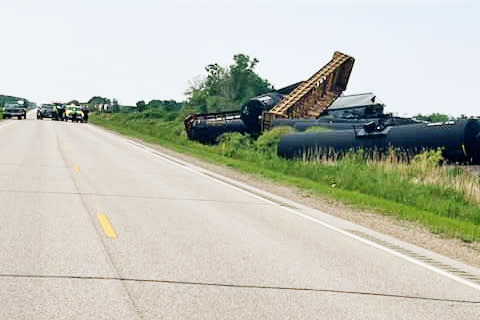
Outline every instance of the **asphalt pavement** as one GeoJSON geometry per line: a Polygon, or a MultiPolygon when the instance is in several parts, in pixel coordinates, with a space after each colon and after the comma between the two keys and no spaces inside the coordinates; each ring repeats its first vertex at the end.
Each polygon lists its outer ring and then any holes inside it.
{"type": "MultiPolygon", "coordinates": [[[[0,319],[436,319],[480,319],[480,284],[440,268],[373,243],[351,233],[356,226],[313,210],[273,199],[229,183],[228,179],[216,177],[89,124],[69,123],[35,119],[31,112],[27,120],[0,121],[1,152],[0,156],[0,319]]],[[[477,275],[478,270],[470,268],[469,272],[477,275]]]]}

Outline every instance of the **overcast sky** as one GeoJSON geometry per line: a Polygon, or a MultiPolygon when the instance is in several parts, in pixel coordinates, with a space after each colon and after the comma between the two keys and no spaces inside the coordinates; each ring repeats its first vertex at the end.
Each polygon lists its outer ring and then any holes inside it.
{"type": "Polygon", "coordinates": [[[117,98],[123,104],[132,104],[141,99],[173,99],[182,100],[191,80],[203,74],[205,65],[216,62],[227,66],[235,53],[245,53],[259,59],[258,72],[278,88],[307,78],[325,64],[337,49],[356,58],[347,93],[373,92],[388,105],[388,110],[403,115],[438,112],[454,115],[480,115],[480,105],[478,101],[480,62],[480,5],[478,1],[392,0],[349,1],[295,0],[222,1],[212,0],[0,0],[0,94],[23,96],[39,103],[75,98],[84,101],[95,95],[117,98]]]}

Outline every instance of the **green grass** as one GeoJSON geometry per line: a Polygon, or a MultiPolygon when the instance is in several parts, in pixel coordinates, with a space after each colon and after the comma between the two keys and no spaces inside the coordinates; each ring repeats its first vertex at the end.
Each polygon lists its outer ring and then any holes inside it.
{"type": "Polygon", "coordinates": [[[194,156],[212,163],[225,165],[243,172],[254,174],[278,183],[297,187],[315,194],[334,199],[350,205],[422,224],[432,232],[470,242],[480,240],[480,207],[475,197],[467,196],[471,192],[448,181],[454,178],[459,180],[474,179],[472,185],[478,185],[478,178],[465,176],[466,172],[456,172],[452,178],[450,170],[428,165],[422,160],[420,164],[391,163],[379,161],[367,161],[355,155],[333,162],[318,161],[314,162],[281,159],[276,156],[276,146],[280,135],[292,129],[278,128],[265,134],[256,141],[238,134],[230,134],[223,137],[218,146],[207,146],[187,140],[183,131],[183,123],[177,119],[178,115],[169,113],[148,110],[144,113],[92,115],[91,122],[122,134],[160,145],[182,153],[194,156]]]}

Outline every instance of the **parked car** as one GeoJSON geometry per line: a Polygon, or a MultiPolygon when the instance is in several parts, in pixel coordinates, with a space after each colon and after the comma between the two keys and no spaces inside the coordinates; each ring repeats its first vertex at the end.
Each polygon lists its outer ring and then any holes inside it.
{"type": "Polygon", "coordinates": [[[23,106],[16,104],[6,104],[4,108],[3,109],[3,113],[2,118],[5,119],[13,118],[15,117],[20,120],[23,119],[21,118],[26,119],[26,110],[23,106]]]}
{"type": "Polygon", "coordinates": [[[37,119],[43,120],[41,119],[46,118],[57,119],[58,117],[58,113],[54,105],[44,104],[39,108],[37,110],[37,119]]]}

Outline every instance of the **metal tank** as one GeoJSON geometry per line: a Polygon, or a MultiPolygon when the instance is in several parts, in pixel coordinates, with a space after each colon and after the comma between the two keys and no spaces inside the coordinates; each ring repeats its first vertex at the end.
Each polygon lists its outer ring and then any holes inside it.
{"type": "Polygon", "coordinates": [[[242,106],[240,116],[243,121],[251,134],[258,134],[262,131],[261,125],[262,115],[267,111],[271,109],[279,103],[284,97],[284,95],[278,92],[272,92],[251,99],[247,103],[242,106]]]}
{"type": "Polygon", "coordinates": [[[289,126],[300,132],[306,131],[308,129],[314,127],[321,127],[330,130],[350,130],[356,127],[359,128],[372,121],[383,121],[385,125],[392,126],[397,125],[418,124],[419,122],[410,118],[390,117],[387,115],[371,118],[346,119],[338,118],[321,117],[317,119],[275,119],[272,123],[272,127],[289,126]]]}
{"type": "Polygon", "coordinates": [[[302,157],[307,159],[332,155],[340,156],[352,150],[364,150],[368,152],[387,152],[391,147],[399,154],[403,153],[409,157],[427,150],[434,150],[441,148],[444,159],[450,162],[480,164],[480,122],[476,119],[469,119],[440,123],[420,124],[393,126],[387,126],[381,121],[377,122],[373,121],[353,130],[328,131],[326,132],[289,134],[282,137],[278,146],[278,155],[287,159],[302,157]]]}
{"type": "Polygon", "coordinates": [[[244,123],[241,119],[232,119],[230,120],[226,119],[221,122],[214,124],[206,120],[197,120],[197,121],[188,132],[189,139],[197,141],[204,144],[214,144],[219,136],[225,133],[233,132],[237,132],[242,134],[249,133],[244,123]]]}
{"type": "Polygon", "coordinates": [[[271,109],[276,104],[283,99],[284,95],[278,92],[272,92],[250,99],[247,103],[243,105],[239,111],[233,111],[204,114],[194,114],[188,115],[184,121],[187,135],[190,140],[194,140],[206,144],[214,144],[219,136],[225,133],[236,132],[243,134],[247,133],[254,136],[259,134],[261,129],[261,117],[264,112],[271,109]]]}

